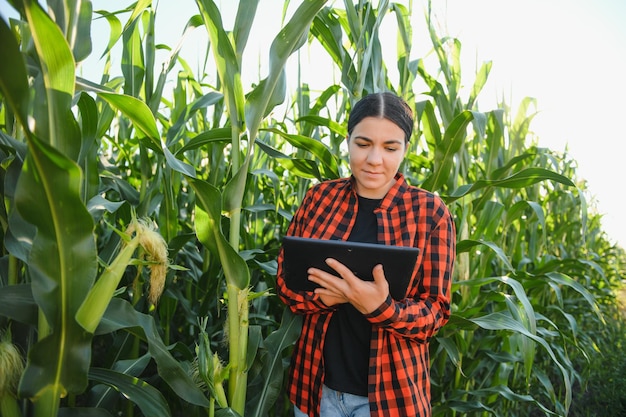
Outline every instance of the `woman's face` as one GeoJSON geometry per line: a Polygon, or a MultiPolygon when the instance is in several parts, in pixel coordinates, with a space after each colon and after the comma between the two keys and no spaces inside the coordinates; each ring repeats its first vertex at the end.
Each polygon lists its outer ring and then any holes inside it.
{"type": "Polygon", "coordinates": [[[355,126],[351,135],[347,137],[351,171],[356,180],[357,194],[365,198],[382,199],[395,182],[394,178],[404,157],[406,149],[404,131],[394,123],[386,118],[366,117],[355,126]]]}

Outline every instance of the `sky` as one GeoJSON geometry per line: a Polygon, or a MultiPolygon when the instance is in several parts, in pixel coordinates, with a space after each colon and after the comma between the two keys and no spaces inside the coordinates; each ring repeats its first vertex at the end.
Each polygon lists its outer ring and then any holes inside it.
{"type": "MultiPolygon", "coordinates": [[[[483,61],[492,61],[493,65],[488,84],[479,97],[480,111],[493,110],[498,99],[504,97],[506,103],[514,107],[525,97],[536,98],[538,113],[530,126],[538,138],[538,144],[560,152],[565,151],[578,165],[578,177],[587,181],[589,203],[602,217],[603,228],[610,240],[626,248],[626,221],[620,218],[626,198],[621,182],[626,178],[621,168],[626,165],[626,131],[619,124],[626,116],[626,0],[432,0],[441,36],[446,34],[461,40],[463,77],[469,84],[474,78],[474,71],[483,61]]],[[[157,11],[157,41],[172,46],[178,42],[188,18],[198,11],[194,0],[160,0],[157,11]]],[[[247,50],[267,51],[269,44],[280,28],[283,0],[261,0],[257,15],[264,15],[261,25],[254,25],[247,50]]],[[[414,54],[427,53],[430,43],[424,28],[424,8],[427,0],[413,0],[414,54]]],[[[206,30],[199,29],[186,38],[181,55],[187,60],[203,54],[206,48],[206,30]]],[[[264,57],[255,52],[245,59],[251,69],[249,74],[243,73],[244,86],[260,79],[264,57]]],[[[93,60],[100,55],[108,38],[108,27],[102,22],[92,33],[94,40],[93,60]]],[[[314,74],[328,74],[328,64],[314,57],[301,75],[309,81],[314,74]]],[[[93,9],[116,10],[130,4],[131,0],[92,0],[93,9]]],[[[234,0],[215,0],[222,12],[226,28],[234,19],[234,0]]],[[[6,0],[0,0],[0,12],[5,17],[11,13],[6,0]]],[[[87,62],[83,68],[84,76],[88,78],[89,66],[98,62],[87,62]]],[[[300,2],[292,0],[290,11],[300,2]]],[[[334,5],[342,6],[344,1],[336,0],[334,5]]],[[[157,56],[157,65],[166,58],[157,56]]],[[[389,48],[395,51],[395,38],[389,48]]],[[[328,86],[325,79],[321,85],[328,86]]]]}
{"type": "Polygon", "coordinates": [[[589,193],[588,198],[602,216],[603,228],[610,240],[626,249],[626,221],[623,217],[626,196],[621,185],[626,178],[623,169],[626,164],[626,132],[619,124],[626,116],[626,0],[530,0],[520,1],[498,0],[448,0],[443,2],[447,8],[447,28],[449,33],[462,41],[464,53],[477,60],[493,60],[491,87],[507,98],[507,103],[517,103],[524,97],[534,97],[537,101],[538,114],[530,126],[538,136],[538,144],[559,151],[566,151],[578,163],[578,177],[586,180],[589,193]]]}

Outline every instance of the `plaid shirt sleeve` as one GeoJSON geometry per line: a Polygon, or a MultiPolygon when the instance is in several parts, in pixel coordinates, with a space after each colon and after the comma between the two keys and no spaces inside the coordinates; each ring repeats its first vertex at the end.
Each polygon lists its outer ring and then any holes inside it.
{"type": "MultiPolygon", "coordinates": [[[[335,310],[328,307],[321,301],[321,297],[313,292],[298,292],[290,290],[286,285],[284,278],[283,264],[284,252],[281,246],[278,257],[277,284],[277,292],[282,301],[296,314],[316,314],[321,312],[335,310]]],[[[286,235],[293,236],[312,237],[311,228],[307,227],[311,219],[311,214],[313,213],[315,189],[313,187],[306,195],[303,201],[294,215],[287,231],[286,235]]]]}
{"type": "Polygon", "coordinates": [[[373,335],[370,349],[378,353],[370,358],[369,393],[371,416],[431,416],[430,391],[430,363],[428,343],[432,337],[449,319],[452,276],[456,250],[456,232],[451,214],[441,199],[434,194],[411,187],[383,217],[384,241],[389,244],[406,244],[411,240],[420,250],[411,286],[405,299],[396,301],[389,297],[378,309],[368,315],[368,320],[373,324],[373,335]]]}
{"type": "MultiPolygon", "coordinates": [[[[416,211],[406,210],[412,214],[413,222],[407,219],[406,215],[388,215],[388,221],[392,225],[384,230],[392,231],[402,229],[401,224],[416,231],[414,245],[420,249],[411,288],[405,299],[395,302],[389,297],[386,302],[368,316],[371,323],[393,333],[397,333],[397,337],[409,337],[425,343],[447,322],[450,312],[450,297],[452,274],[456,248],[456,235],[454,223],[449,211],[440,198],[432,194],[419,190],[418,194],[416,211]]],[[[394,241],[394,236],[386,236],[385,241],[394,241]]]]}

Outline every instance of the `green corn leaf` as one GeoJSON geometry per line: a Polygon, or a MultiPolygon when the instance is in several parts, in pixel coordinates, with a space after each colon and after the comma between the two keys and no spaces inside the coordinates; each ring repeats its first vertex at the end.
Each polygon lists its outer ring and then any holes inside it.
{"type": "Polygon", "coordinates": [[[257,144],[261,150],[274,159],[292,174],[302,178],[323,180],[323,179],[317,164],[315,161],[309,159],[297,158],[291,158],[276,149],[265,143],[257,140],[257,144]]]}
{"type": "Polygon", "coordinates": [[[124,29],[123,37],[122,72],[124,76],[124,93],[133,97],[140,97],[143,83],[146,72],[145,58],[140,31],[139,29],[141,21],[137,19],[124,29]]]}
{"type": "Polygon", "coordinates": [[[195,168],[189,164],[181,160],[176,158],[170,151],[167,147],[163,147],[163,151],[164,155],[169,167],[178,172],[182,174],[186,175],[190,177],[195,177],[195,168]]]}
{"type": "MultiPolygon", "coordinates": [[[[166,144],[168,147],[177,142],[180,136],[186,134],[184,127],[191,117],[200,110],[206,108],[219,102],[223,99],[223,95],[216,92],[211,92],[205,95],[204,95],[186,106],[170,129],[168,128],[166,144]]],[[[230,129],[224,129],[227,133],[227,137],[230,138],[230,129]]]]}
{"type": "Polygon", "coordinates": [[[0,49],[0,62],[7,63],[11,62],[11,65],[0,65],[0,88],[2,93],[16,115],[23,128],[27,130],[29,90],[25,63],[16,40],[11,30],[4,19],[0,19],[0,43],[2,46],[0,49]]]}
{"type": "MultiPolygon", "coordinates": [[[[554,403],[558,403],[556,391],[554,384],[551,380],[550,376],[546,375],[546,373],[540,369],[535,369],[534,371],[535,375],[541,386],[543,386],[546,394],[554,403]]],[[[555,413],[550,413],[553,414],[555,413]]]]}
{"type": "Polygon", "coordinates": [[[98,153],[98,142],[96,139],[98,124],[98,114],[96,102],[89,94],[82,92],[79,95],[78,106],[80,113],[81,139],[81,147],[78,159],[77,161],[81,167],[84,175],[83,189],[81,193],[84,202],[97,195],[99,188],[98,153]]]}
{"type": "Polygon", "coordinates": [[[325,179],[320,172],[316,161],[311,160],[307,159],[297,158],[285,158],[281,159],[277,159],[277,162],[286,169],[292,174],[298,176],[302,178],[312,179],[316,179],[321,181],[325,179]]]}
{"type": "Polygon", "coordinates": [[[416,104],[416,110],[418,114],[421,114],[420,119],[423,124],[422,130],[426,139],[431,145],[433,147],[439,146],[442,137],[439,125],[435,112],[434,107],[431,101],[424,101],[416,104]]]}
{"type": "Polygon", "coordinates": [[[358,39],[355,43],[355,47],[359,56],[356,61],[359,62],[358,78],[356,84],[351,90],[359,97],[362,96],[362,91],[373,92],[386,90],[388,87],[386,83],[386,69],[382,54],[382,49],[379,37],[379,33],[380,27],[389,9],[389,0],[378,1],[377,8],[374,10],[372,3],[366,4],[364,24],[361,32],[353,32],[358,35],[358,39]],[[366,32],[370,36],[365,36],[366,32]]]}
{"type": "Polygon", "coordinates": [[[407,102],[412,102],[413,92],[411,91],[417,72],[417,68],[413,61],[410,60],[413,38],[413,32],[411,20],[411,14],[407,8],[403,5],[398,3],[391,3],[391,10],[394,11],[398,28],[397,54],[398,58],[397,62],[397,66],[400,76],[399,84],[401,89],[400,95],[406,98],[411,97],[407,102]]]}
{"type": "Polygon", "coordinates": [[[283,103],[286,96],[286,74],[284,68],[280,72],[272,87],[269,86],[270,79],[267,78],[260,81],[257,86],[248,97],[246,105],[246,121],[250,132],[256,134],[261,121],[269,115],[275,107],[283,103]],[[262,111],[262,113],[254,114],[256,110],[262,111]],[[258,95],[268,94],[268,97],[260,96],[258,95]]]}
{"type": "Polygon", "coordinates": [[[476,118],[476,112],[468,111],[464,111],[454,118],[452,122],[445,131],[443,139],[437,146],[435,152],[433,173],[426,179],[422,185],[423,188],[433,191],[437,191],[447,182],[455,163],[454,156],[460,149],[467,135],[466,129],[469,123],[476,118]]]}
{"type": "Polygon", "coordinates": [[[575,185],[570,178],[564,176],[548,169],[536,167],[538,168],[528,168],[506,178],[498,181],[498,186],[505,188],[524,188],[542,181],[546,181],[547,180],[556,182],[571,187],[575,187],[575,185]]]}
{"type": "Polygon", "coordinates": [[[36,397],[46,390],[52,397],[70,392],[77,393],[83,391],[87,384],[87,372],[90,361],[90,345],[91,337],[74,319],[75,314],[94,281],[97,269],[97,254],[94,234],[94,223],[80,197],[81,173],[77,165],[59,152],[35,138],[29,140],[29,153],[19,180],[15,198],[16,206],[25,220],[38,228],[28,260],[33,295],[51,329],[51,334],[39,341],[29,352],[29,359],[20,388],[23,396],[36,397]]]}
{"type": "Polygon", "coordinates": [[[328,128],[332,132],[343,138],[347,137],[347,127],[344,125],[327,118],[315,115],[306,115],[297,119],[297,122],[305,122],[312,125],[317,126],[323,126],[328,128]]]}
{"type": "Polygon", "coordinates": [[[106,334],[124,329],[147,341],[149,353],[156,362],[158,373],[180,398],[190,403],[204,407],[208,407],[209,401],[195,384],[181,364],[171,354],[161,338],[153,317],[136,311],[130,303],[119,298],[113,298],[110,303],[97,329],[96,334],[106,334]]]}
{"type": "MultiPolygon", "coordinates": [[[[150,363],[152,357],[148,354],[145,354],[136,358],[116,361],[110,368],[112,370],[133,377],[140,377],[150,363]]],[[[119,399],[119,395],[113,387],[104,385],[95,385],[90,391],[90,404],[101,409],[106,408],[111,408],[114,403],[119,399]]]]}
{"type": "Polygon", "coordinates": [[[235,23],[233,29],[233,36],[236,49],[236,55],[241,64],[241,58],[245,49],[254,20],[258,6],[260,0],[243,0],[239,2],[235,23]]]}
{"type": "MultiPolygon", "coordinates": [[[[334,62],[338,67],[342,66],[344,57],[349,55],[343,46],[341,34],[340,30],[332,30],[340,28],[340,24],[336,19],[332,13],[321,12],[316,15],[311,26],[311,33],[324,48],[334,62]]],[[[325,11],[329,11],[327,8],[325,11]]]]}
{"type": "Polygon", "coordinates": [[[109,38],[107,46],[100,57],[103,58],[106,54],[110,52],[121,36],[123,31],[121,22],[116,15],[105,10],[97,10],[94,12],[105,18],[109,24],[110,31],[109,34],[109,38]]]}
{"type": "Polygon", "coordinates": [[[456,343],[452,340],[448,338],[438,337],[437,341],[443,348],[447,352],[448,357],[457,369],[462,373],[461,360],[461,355],[459,351],[459,348],[456,343]]]}
{"type": "Polygon", "coordinates": [[[492,241],[498,239],[500,222],[503,213],[505,208],[502,203],[494,201],[487,201],[481,208],[472,236],[477,236],[484,240],[492,241]]]}
{"type": "Polygon", "coordinates": [[[23,323],[35,326],[37,324],[38,312],[38,307],[33,297],[31,288],[31,284],[19,284],[0,287],[0,315],[23,323]]]}
{"type": "Polygon", "coordinates": [[[275,96],[275,90],[284,76],[284,69],[288,58],[296,51],[305,44],[310,25],[316,15],[327,0],[305,0],[299,6],[289,21],[274,39],[270,48],[269,63],[270,67],[268,77],[259,84],[248,97],[246,104],[246,121],[251,137],[255,137],[260,122],[272,107],[284,99],[284,93],[282,83],[279,97],[275,96]]]}
{"type": "Polygon", "coordinates": [[[143,13],[146,9],[152,5],[152,0],[138,0],[134,5],[132,13],[124,29],[128,29],[143,13]]]}
{"type": "Polygon", "coordinates": [[[263,342],[260,354],[263,365],[261,373],[256,379],[251,382],[248,392],[251,397],[247,400],[246,416],[261,417],[267,415],[269,411],[281,392],[283,385],[283,377],[285,373],[284,356],[284,351],[292,346],[299,336],[302,325],[302,316],[293,314],[289,309],[284,309],[280,328],[269,335],[263,342]]]}
{"type": "Polygon", "coordinates": [[[597,302],[592,294],[582,285],[574,280],[570,277],[562,273],[556,272],[550,272],[546,274],[550,279],[552,281],[562,286],[570,287],[581,295],[587,302],[597,316],[601,323],[606,322],[600,310],[597,302]]]}
{"type": "Polygon", "coordinates": [[[63,1],[48,1],[49,8],[53,10],[53,15],[58,26],[61,27],[70,46],[76,62],[81,62],[89,56],[92,50],[91,34],[92,12],[92,6],[91,1],[86,1],[65,0],[63,1]]]}
{"type": "Polygon", "coordinates": [[[503,179],[497,180],[479,180],[472,184],[469,184],[459,187],[449,195],[444,197],[447,202],[452,202],[468,194],[489,187],[496,187],[517,189],[527,187],[540,182],[548,180],[557,182],[567,186],[576,187],[571,179],[548,169],[536,167],[538,168],[527,168],[503,179]]]}
{"type": "Polygon", "coordinates": [[[224,89],[224,94],[232,126],[239,130],[243,130],[244,114],[244,93],[241,81],[241,72],[238,59],[230,39],[223,27],[221,16],[218,8],[212,0],[196,0],[200,12],[208,32],[214,54],[215,63],[224,89]]]}
{"type": "Polygon", "coordinates": [[[514,120],[512,128],[513,132],[511,134],[513,140],[521,143],[514,143],[513,146],[523,147],[523,143],[526,139],[531,122],[537,113],[534,113],[529,116],[529,108],[537,106],[537,98],[525,97],[521,102],[514,120]]]}
{"type": "Polygon", "coordinates": [[[170,417],[171,415],[169,407],[166,400],[158,390],[144,381],[137,378],[107,369],[101,368],[91,368],[89,372],[89,378],[99,383],[105,384],[112,387],[121,393],[126,398],[135,404],[145,416],[164,417],[170,417]]]}
{"type": "Polygon", "coordinates": [[[288,134],[278,129],[272,128],[268,129],[262,129],[277,134],[284,138],[295,147],[309,152],[319,159],[328,170],[331,178],[338,178],[340,174],[336,158],[330,150],[325,144],[318,140],[300,135],[288,134]]]}
{"type": "MultiPolygon", "coordinates": [[[[470,414],[486,412],[489,415],[498,415],[494,409],[479,401],[475,401],[463,400],[462,401],[454,400],[446,401],[445,406],[447,410],[453,410],[465,414],[469,413],[470,414]]],[[[434,408],[432,412],[437,413],[437,408],[434,408]]]]}
{"type": "Polygon", "coordinates": [[[477,71],[476,78],[472,87],[471,93],[465,108],[473,108],[477,97],[480,93],[484,87],[486,83],[493,64],[491,60],[482,64],[479,70],[477,71]]]}
{"type": "Polygon", "coordinates": [[[512,206],[506,211],[506,225],[509,225],[523,216],[527,209],[530,209],[534,214],[537,219],[538,224],[541,226],[541,230],[544,241],[547,240],[547,233],[545,213],[541,204],[533,201],[528,201],[524,200],[516,203],[512,206]]]}
{"type": "Polygon", "coordinates": [[[217,410],[215,413],[215,417],[241,417],[239,414],[230,408],[224,408],[217,410]]]}
{"type": "Polygon", "coordinates": [[[188,143],[176,151],[175,154],[181,154],[187,151],[199,148],[212,143],[229,143],[231,139],[231,128],[216,128],[214,129],[200,133],[194,137],[190,139],[188,143]]]}
{"type": "MultiPolygon", "coordinates": [[[[145,64],[144,66],[145,70],[144,95],[145,99],[148,104],[158,102],[160,102],[160,99],[155,101],[153,96],[154,88],[155,68],[156,52],[157,48],[155,44],[155,14],[153,9],[147,9],[143,14],[143,20],[145,47],[145,64]]],[[[149,108],[156,114],[158,110],[158,105],[154,108],[149,105],[149,108]]]]}
{"type": "Polygon", "coordinates": [[[504,276],[497,277],[491,277],[467,280],[457,283],[460,285],[483,286],[495,282],[501,282],[512,288],[518,301],[522,304],[526,323],[528,323],[527,329],[532,333],[536,334],[537,329],[534,309],[523,285],[518,281],[510,277],[504,276]]]}
{"type": "MultiPolygon", "coordinates": [[[[489,179],[495,180],[497,179],[501,179],[512,171],[514,167],[518,167],[519,166],[524,167],[531,160],[538,155],[534,152],[527,152],[516,156],[507,161],[504,165],[490,172],[489,179]]],[[[497,145],[495,150],[492,152],[497,152],[497,149],[501,149],[501,145],[497,145]]]]}
{"type": "Polygon", "coordinates": [[[47,120],[43,120],[44,115],[40,115],[42,120],[38,119],[37,132],[40,138],[47,139],[50,144],[67,155],[76,156],[80,145],[77,141],[75,122],[71,112],[72,99],[74,94],[75,78],[75,64],[72,52],[61,30],[50,18],[37,2],[30,0],[25,2],[25,12],[29,23],[32,36],[41,65],[41,74],[43,78],[47,103],[47,120]]]}
{"type": "Polygon", "coordinates": [[[206,182],[196,179],[188,178],[190,184],[196,193],[197,204],[196,211],[196,233],[201,243],[215,255],[219,258],[223,268],[227,283],[241,290],[245,289],[249,286],[250,280],[250,272],[244,260],[230,244],[224,235],[221,229],[221,225],[222,217],[221,213],[222,205],[222,198],[218,189],[206,182]]]}
{"type": "Polygon", "coordinates": [[[482,240],[477,240],[465,239],[458,242],[457,245],[457,253],[467,252],[474,247],[484,245],[491,249],[498,257],[503,263],[510,272],[515,270],[505,253],[503,249],[493,242],[486,241],[482,240]]]}
{"type": "Polygon", "coordinates": [[[25,263],[28,263],[28,257],[31,251],[32,243],[36,233],[36,227],[24,220],[17,210],[12,210],[8,218],[10,226],[5,236],[5,244],[7,249],[11,254],[25,263]]]}
{"type": "Polygon", "coordinates": [[[437,79],[428,73],[425,67],[424,59],[419,59],[417,65],[417,72],[424,81],[431,89],[428,94],[433,97],[437,109],[441,117],[444,126],[450,126],[455,115],[454,113],[452,104],[449,100],[444,87],[437,79]]]}
{"type": "MultiPolygon", "coordinates": [[[[504,117],[505,115],[503,110],[493,110],[488,113],[488,123],[486,135],[486,142],[488,151],[485,162],[485,172],[487,172],[490,176],[497,166],[501,165],[500,160],[501,153],[504,141],[504,117]]],[[[477,138],[476,140],[481,140],[477,138]]]]}
{"type": "Polygon", "coordinates": [[[150,148],[161,154],[163,154],[159,131],[158,132],[156,121],[152,113],[146,104],[142,101],[132,96],[113,93],[102,92],[98,92],[98,95],[113,107],[120,111],[133,122],[135,126],[141,133],[149,138],[150,148]]]}
{"type": "MultiPolygon", "coordinates": [[[[68,100],[64,107],[65,109],[69,109],[69,101],[73,95],[75,78],[75,63],[70,49],[59,27],[50,18],[41,7],[38,3],[31,0],[25,1],[25,10],[31,29],[34,42],[39,56],[42,61],[45,81],[49,96],[48,99],[52,99],[48,105],[53,108],[53,104],[63,104],[55,99],[49,95],[54,91],[66,94],[68,97],[64,100],[68,100]]],[[[57,117],[58,120],[64,117],[57,117]]]]}
{"type": "Polygon", "coordinates": [[[233,220],[239,217],[236,213],[238,211],[242,208],[242,203],[246,188],[249,168],[251,158],[246,158],[240,168],[235,173],[231,179],[224,188],[223,195],[223,207],[226,212],[230,214],[233,220]]]}
{"type": "Polygon", "coordinates": [[[289,156],[283,153],[277,149],[266,143],[260,140],[257,140],[256,143],[260,148],[262,150],[269,156],[276,159],[290,159],[289,156]]]}
{"type": "MultiPolygon", "coordinates": [[[[320,112],[325,110],[332,105],[332,100],[341,90],[341,86],[337,84],[333,84],[321,91],[315,102],[309,111],[305,116],[311,116],[315,115],[319,116],[320,112]]],[[[345,132],[346,128],[345,125],[336,123],[336,126],[340,127],[341,131],[345,132]]],[[[345,136],[345,133],[344,134],[341,136],[345,136]]]]}
{"type": "Polygon", "coordinates": [[[481,397],[486,397],[491,396],[495,394],[510,401],[514,403],[527,402],[533,403],[533,405],[544,411],[546,415],[550,415],[555,413],[552,412],[538,401],[530,395],[519,394],[512,391],[508,386],[499,385],[483,389],[475,390],[471,391],[471,395],[481,397]]]}
{"type": "Polygon", "coordinates": [[[565,391],[565,405],[568,409],[572,399],[572,385],[570,376],[567,370],[559,360],[551,346],[544,338],[533,334],[525,328],[523,324],[513,319],[511,316],[501,312],[497,312],[480,317],[469,319],[473,322],[484,329],[495,331],[509,331],[521,334],[529,338],[543,347],[549,356],[562,373],[563,380],[562,380],[565,391]]]}
{"type": "Polygon", "coordinates": [[[107,410],[103,408],[85,407],[76,407],[72,408],[60,408],[57,417],[113,417],[113,415],[107,410]]]}

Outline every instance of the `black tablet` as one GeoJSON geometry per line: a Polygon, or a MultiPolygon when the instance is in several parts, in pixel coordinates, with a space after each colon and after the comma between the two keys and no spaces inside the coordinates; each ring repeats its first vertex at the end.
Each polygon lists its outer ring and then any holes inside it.
{"type": "Polygon", "coordinates": [[[283,237],[284,259],[283,267],[285,280],[287,287],[295,291],[312,291],[319,286],[308,279],[307,268],[314,267],[336,275],[338,274],[324,262],[326,258],[334,258],[350,268],[357,277],[366,280],[373,280],[372,271],[377,264],[382,264],[390,287],[390,294],[396,301],[404,298],[411,279],[419,251],[419,248],[336,240],[327,240],[289,236],[283,237]]]}

